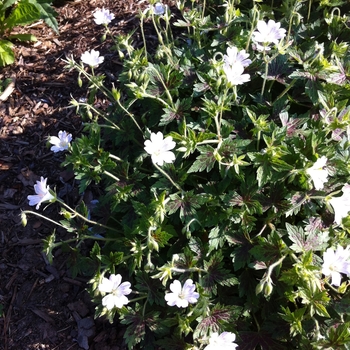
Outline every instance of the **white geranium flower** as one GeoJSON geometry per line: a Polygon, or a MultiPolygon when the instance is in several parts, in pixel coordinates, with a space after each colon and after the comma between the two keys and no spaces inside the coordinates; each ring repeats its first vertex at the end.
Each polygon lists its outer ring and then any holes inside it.
{"type": "Polygon", "coordinates": [[[99,9],[94,12],[94,20],[97,25],[107,25],[115,18],[114,14],[109,11],[108,9],[102,8],[101,10],[99,9]]]}
{"type": "Polygon", "coordinates": [[[150,154],[152,158],[152,162],[161,166],[165,163],[171,163],[175,161],[175,154],[169,150],[173,149],[177,144],[173,141],[171,135],[163,139],[163,135],[160,131],[156,134],[151,132],[150,140],[146,140],[144,143],[145,147],[144,148],[146,152],[150,154]]]}
{"type": "Polygon", "coordinates": [[[264,20],[260,20],[257,24],[257,31],[253,32],[253,39],[257,44],[257,49],[260,51],[266,50],[267,51],[271,49],[267,46],[271,43],[278,44],[280,39],[284,38],[286,34],[286,30],[280,27],[281,24],[278,21],[277,23],[273,20],[269,20],[267,24],[264,20]]]}
{"type": "Polygon", "coordinates": [[[113,309],[114,307],[121,308],[129,302],[128,298],[125,296],[130,294],[133,291],[130,289],[131,285],[130,282],[125,282],[121,283],[122,277],[120,274],[115,275],[111,274],[108,280],[105,276],[102,281],[98,287],[99,291],[105,293],[110,293],[102,298],[102,305],[105,306],[109,310],[113,309]]]}
{"type": "Polygon", "coordinates": [[[199,297],[199,293],[195,292],[196,287],[191,279],[187,279],[182,288],[180,280],[174,280],[174,282],[170,284],[170,289],[172,293],[167,293],[164,298],[169,306],[175,306],[182,308],[188,307],[189,303],[191,304],[196,303],[199,297]]]}
{"type": "Polygon", "coordinates": [[[251,64],[251,60],[247,58],[250,56],[244,50],[238,51],[237,47],[227,47],[227,55],[223,55],[224,63],[223,68],[229,82],[233,85],[240,85],[250,80],[250,74],[243,74],[244,68],[251,64]]]}
{"type": "Polygon", "coordinates": [[[244,67],[240,65],[233,66],[233,67],[225,63],[223,68],[226,75],[228,81],[233,85],[241,85],[245,83],[246,82],[250,81],[250,75],[248,74],[243,74],[244,70],[244,67]]]}
{"type": "Polygon", "coordinates": [[[82,54],[81,58],[82,62],[92,67],[98,66],[100,64],[104,61],[104,57],[102,55],[100,58],[99,54],[100,55],[99,51],[95,51],[93,48],[90,52],[87,51],[82,54]]]}
{"type": "Polygon", "coordinates": [[[325,167],[328,160],[325,156],[323,156],[317,160],[312,167],[307,169],[306,171],[307,173],[311,178],[314,184],[315,190],[319,190],[323,189],[324,185],[324,183],[328,181],[329,172],[328,171],[325,167]]]}
{"type": "Polygon", "coordinates": [[[209,345],[208,345],[203,349],[206,350],[235,350],[238,345],[234,343],[234,342],[236,338],[235,334],[234,334],[230,332],[224,332],[219,335],[216,331],[215,333],[212,333],[209,339],[209,345]]]}
{"type": "Polygon", "coordinates": [[[230,65],[228,66],[235,67],[236,65],[240,65],[244,67],[245,67],[249,66],[252,62],[249,58],[248,60],[249,54],[244,50],[238,51],[238,47],[228,47],[227,50],[227,55],[223,55],[224,59],[225,65],[230,65]]]}
{"type": "Polygon", "coordinates": [[[334,221],[338,224],[340,225],[342,221],[342,219],[347,217],[350,210],[350,186],[349,184],[345,184],[342,189],[343,195],[340,197],[334,197],[331,199],[329,201],[333,208],[335,213],[335,217],[334,221]]]}
{"type": "Polygon", "coordinates": [[[50,189],[48,185],[47,187],[47,178],[45,178],[41,177],[40,181],[36,181],[36,183],[34,186],[34,188],[36,195],[30,195],[26,197],[29,201],[29,205],[32,206],[36,205],[36,207],[37,211],[40,207],[41,203],[48,201],[49,201],[55,198],[49,191],[50,189]]]}
{"type": "Polygon", "coordinates": [[[160,2],[156,3],[153,7],[153,12],[155,15],[159,15],[159,16],[164,14],[166,10],[166,6],[165,6],[160,2]]]}
{"type": "Polygon", "coordinates": [[[331,276],[332,278],[331,284],[336,286],[340,286],[341,282],[341,272],[349,276],[350,274],[350,263],[349,259],[350,255],[349,245],[345,250],[342,246],[338,246],[336,251],[334,252],[333,248],[329,248],[324,252],[323,257],[322,273],[326,276],[331,276]]]}
{"type": "Polygon", "coordinates": [[[72,135],[67,133],[66,131],[59,131],[58,136],[52,136],[49,138],[49,142],[54,145],[49,149],[55,153],[60,152],[58,151],[63,151],[68,149],[69,145],[72,140],[72,135]]]}

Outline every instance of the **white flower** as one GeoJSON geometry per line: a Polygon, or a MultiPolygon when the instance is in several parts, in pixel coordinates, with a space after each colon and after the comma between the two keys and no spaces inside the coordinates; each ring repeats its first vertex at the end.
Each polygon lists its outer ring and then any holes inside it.
{"type": "Polygon", "coordinates": [[[328,171],[325,167],[327,162],[327,157],[323,156],[317,160],[312,167],[307,169],[306,171],[307,173],[311,178],[314,184],[315,190],[319,190],[323,189],[324,185],[324,183],[328,181],[328,175],[329,175],[328,171]]]}
{"type": "Polygon", "coordinates": [[[195,292],[195,287],[196,287],[191,279],[187,279],[182,287],[179,280],[174,280],[174,282],[170,284],[170,289],[172,292],[165,295],[165,299],[169,306],[176,306],[180,308],[184,308],[190,304],[196,303],[199,297],[199,293],[195,292]]]}
{"type": "Polygon", "coordinates": [[[153,7],[153,11],[155,15],[163,15],[165,13],[166,9],[166,7],[161,3],[160,2],[156,3],[153,7]]]}
{"type": "Polygon", "coordinates": [[[82,54],[81,58],[82,62],[92,67],[98,66],[100,64],[104,61],[104,57],[103,56],[99,57],[100,54],[99,51],[95,51],[93,48],[90,53],[87,51],[82,54]]]}
{"type": "Polygon", "coordinates": [[[121,283],[122,278],[120,274],[115,275],[111,274],[108,280],[105,276],[102,281],[98,287],[99,291],[105,293],[111,293],[103,297],[102,301],[102,305],[107,307],[106,308],[110,310],[114,308],[114,307],[121,308],[129,302],[128,298],[125,296],[130,294],[133,291],[130,289],[131,285],[130,282],[125,282],[121,283]]]}
{"type": "Polygon", "coordinates": [[[245,67],[249,66],[252,62],[249,58],[248,60],[249,54],[244,50],[238,51],[237,47],[228,47],[227,50],[227,55],[224,55],[224,59],[225,65],[228,65],[232,67],[236,66],[238,64],[244,67],[245,67]]]}
{"type": "Polygon", "coordinates": [[[29,201],[29,205],[32,206],[36,205],[36,209],[38,210],[42,202],[49,201],[55,198],[54,196],[50,194],[49,190],[50,190],[49,186],[46,185],[47,181],[47,178],[45,178],[41,177],[40,181],[36,181],[36,183],[34,186],[34,188],[36,195],[30,195],[26,197],[29,201]]]}
{"type": "Polygon", "coordinates": [[[208,345],[203,349],[206,350],[235,350],[238,345],[234,343],[234,342],[236,338],[235,334],[234,334],[230,332],[224,332],[219,335],[216,331],[215,333],[212,333],[209,339],[209,345],[208,345]]]}
{"type": "Polygon", "coordinates": [[[257,49],[261,51],[265,50],[267,51],[271,49],[267,46],[271,43],[278,44],[279,40],[285,37],[286,30],[280,27],[281,24],[270,19],[267,24],[264,20],[260,20],[257,24],[257,31],[253,32],[253,40],[257,43],[261,43],[264,45],[257,44],[257,49]]]}
{"type": "Polygon", "coordinates": [[[342,218],[346,218],[348,215],[349,210],[350,212],[350,186],[349,184],[345,184],[342,189],[343,195],[340,197],[334,197],[331,199],[329,201],[333,208],[335,213],[335,217],[334,221],[338,224],[340,225],[342,221],[342,218]]]}
{"type": "Polygon", "coordinates": [[[324,262],[322,266],[322,273],[326,276],[331,275],[332,279],[331,284],[336,286],[340,286],[341,282],[341,272],[349,276],[350,274],[350,264],[349,260],[350,256],[349,245],[345,250],[342,246],[338,246],[336,252],[332,248],[328,248],[325,253],[324,251],[323,258],[324,262]]]}
{"type": "Polygon", "coordinates": [[[152,158],[152,162],[161,166],[165,163],[172,163],[175,159],[175,154],[169,150],[173,149],[177,144],[173,141],[171,135],[163,139],[163,135],[160,131],[156,134],[151,132],[150,140],[146,140],[144,143],[145,147],[144,148],[146,152],[150,154],[152,158]]]}
{"type": "Polygon", "coordinates": [[[244,50],[238,51],[237,47],[227,47],[227,55],[223,55],[224,63],[223,68],[229,82],[233,85],[240,85],[250,80],[249,74],[243,74],[244,68],[251,64],[251,60],[247,58],[250,56],[244,50]]]}
{"type": "Polygon", "coordinates": [[[53,136],[52,135],[49,139],[49,142],[54,145],[49,149],[55,153],[61,151],[67,150],[69,146],[69,144],[72,140],[72,135],[67,133],[66,131],[59,131],[58,136],[59,137],[53,136]]]}
{"type": "Polygon", "coordinates": [[[233,85],[241,85],[245,83],[246,82],[250,81],[250,75],[248,74],[243,74],[244,70],[244,66],[238,65],[232,67],[229,65],[225,63],[224,66],[224,71],[227,77],[227,80],[233,85]]]}
{"type": "Polygon", "coordinates": [[[102,10],[99,9],[94,12],[94,20],[97,25],[108,25],[115,17],[113,13],[109,13],[111,12],[107,9],[102,8],[102,10]]]}

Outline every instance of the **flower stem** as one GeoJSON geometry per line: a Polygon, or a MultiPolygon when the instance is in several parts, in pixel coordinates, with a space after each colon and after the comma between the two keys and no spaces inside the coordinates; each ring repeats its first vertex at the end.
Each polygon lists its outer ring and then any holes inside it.
{"type": "Polygon", "coordinates": [[[98,226],[105,229],[120,233],[123,233],[123,231],[118,230],[108,226],[102,224],[92,220],[88,219],[70,207],[62,200],[59,198],[57,198],[57,200],[61,205],[67,209],[76,216],[88,223],[93,225],[98,226]]]}
{"type": "Polygon", "coordinates": [[[63,228],[65,228],[65,226],[45,216],[36,212],[32,211],[26,211],[28,210],[21,212],[27,214],[32,214],[44,219],[54,224],[63,228]]]}
{"type": "Polygon", "coordinates": [[[200,142],[199,142],[195,145],[197,146],[207,144],[217,144],[221,142],[218,140],[205,140],[200,142]]]}
{"type": "MultiPolygon", "coordinates": [[[[73,103],[71,102],[74,107],[76,105],[81,106],[85,106],[90,109],[99,116],[103,118],[105,120],[111,124],[112,124],[113,127],[119,131],[121,130],[120,127],[107,118],[104,113],[102,113],[91,105],[87,103],[83,103],[79,102],[74,99],[71,101],[77,101],[73,103]]],[[[102,126],[103,125],[99,126],[102,127],[102,126]]]]}
{"type": "Polygon", "coordinates": [[[127,110],[120,102],[120,100],[117,100],[117,102],[119,106],[133,121],[137,127],[140,131],[142,133],[143,133],[141,128],[134,117],[134,115],[127,110]]]}
{"type": "Polygon", "coordinates": [[[119,161],[123,162],[124,161],[120,158],[112,154],[109,154],[109,157],[118,161],[119,161]]]}
{"type": "Polygon", "coordinates": [[[181,269],[172,267],[171,270],[173,272],[183,273],[192,272],[200,272],[207,273],[207,271],[203,269],[195,267],[196,268],[181,269]]]}
{"type": "Polygon", "coordinates": [[[143,296],[142,296],[129,300],[129,304],[131,302],[139,301],[137,300],[147,299],[147,295],[143,296]]]}
{"type": "Polygon", "coordinates": [[[154,166],[169,180],[179,191],[183,193],[184,192],[180,186],[173,181],[169,174],[166,173],[161,167],[154,163],[154,166]]]}
{"type": "Polygon", "coordinates": [[[148,54],[146,40],[144,30],[144,25],[143,27],[144,21],[144,14],[141,12],[140,26],[141,30],[141,34],[143,42],[143,46],[145,54],[146,59],[148,60],[148,54]]]}
{"type": "MultiPolygon", "coordinates": [[[[246,45],[245,51],[248,51],[250,44],[251,39],[253,34],[254,29],[253,25],[250,31],[248,39],[246,45]]],[[[256,14],[258,13],[256,7],[257,6],[254,6],[253,11],[253,18],[251,22],[255,27],[256,24],[256,14]]]]}
{"type": "Polygon", "coordinates": [[[115,181],[119,182],[120,180],[120,179],[116,177],[116,176],[109,172],[105,170],[103,173],[108,176],[115,180],[115,181]]]}
{"type": "Polygon", "coordinates": [[[265,87],[267,79],[268,72],[268,68],[269,60],[267,58],[265,50],[264,49],[263,53],[265,64],[265,71],[263,83],[261,93],[262,96],[264,93],[265,87]]]}

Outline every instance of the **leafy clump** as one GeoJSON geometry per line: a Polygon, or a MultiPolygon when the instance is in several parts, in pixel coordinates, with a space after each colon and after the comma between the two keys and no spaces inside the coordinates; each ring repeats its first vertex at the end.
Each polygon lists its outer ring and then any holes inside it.
{"type": "Polygon", "coordinates": [[[13,28],[17,26],[25,26],[41,19],[57,33],[58,33],[58,25],[56,19],[57,14],[51,6],[52,0],[4,0],[0,2],[0,34],[1,38],[0,43],[0,66],[5,66],[14,63],[15,57],[12,49],[14,45],[13,40],[26,41],[35,41],[37,40],[35,36],[31,34],[12,34],[13,28]]]}

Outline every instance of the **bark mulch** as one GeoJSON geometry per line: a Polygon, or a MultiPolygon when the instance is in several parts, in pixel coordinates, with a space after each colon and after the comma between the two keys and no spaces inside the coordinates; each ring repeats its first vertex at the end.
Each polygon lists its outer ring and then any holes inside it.
{"type": "MultiPolygon", "coordinates": [[[[103,27],[95,24],[92,19],[92,12],[97,8],[108,7],[116,16],[110,27],[115,34],[127,32],[138,26],[137,13],[148,5],[146,1],[122,0],[74,0],[57,7],[60,34],[56,34],[41,22],[33,24],[25,29],[39,38],[36,43],[16,44],[16,64],[0,70],[0,80],[12,77],[14,90],[5,101],[0,101],[0,327],[0,350],[40,349],[63,350],[83,349],[110,350],[124,349],[122,326],[112,325],[102,319],[94,319],[94,308],[85,290],[88,279],[83,276],[73,277],[66,263],[67,257],[60,249],[56,250],[54,262],[51,266],[42,252],[42,240],[53,232],[54,226],[38,217],[31,217],[24,229],[19,216],[21,210],[36,210],[28,205],[27,195],[34,194],[33,186],[41,176],[47,177],[50,187],[60,191],[69,186],[69,200],[74,203],[81,200],[72,175],[59,166],[65,157],[60,153],[54,154],[47,146],[47,137],[63,129],[78,137],[83,125],[73,108],[68,108],[71,98],[79,99],[86,97],[86,89],[78,87],[76,72],[68,72],[62,59],[71,54],[78,60],[84,51],[94,49],[105,55],[105,61],[96,71],[102,71],[112,80],[116,77],[120,66],[117,54],[107,49],[113,44],[109,41],[101,42],[103,27]]],[[[60,219],[58,206],[52,204],[43,213],[44,205],[38,211],[52,218],[60,219]]],[[[63,239],[68,237],[66,232],[56,229],[56,236],[63,239]]],[[[18,32],[25,32],[24,28],[18,28],[18,32]]],[[[84,196],[91,196],[91,192],[87,191],[84,196]]]]}

